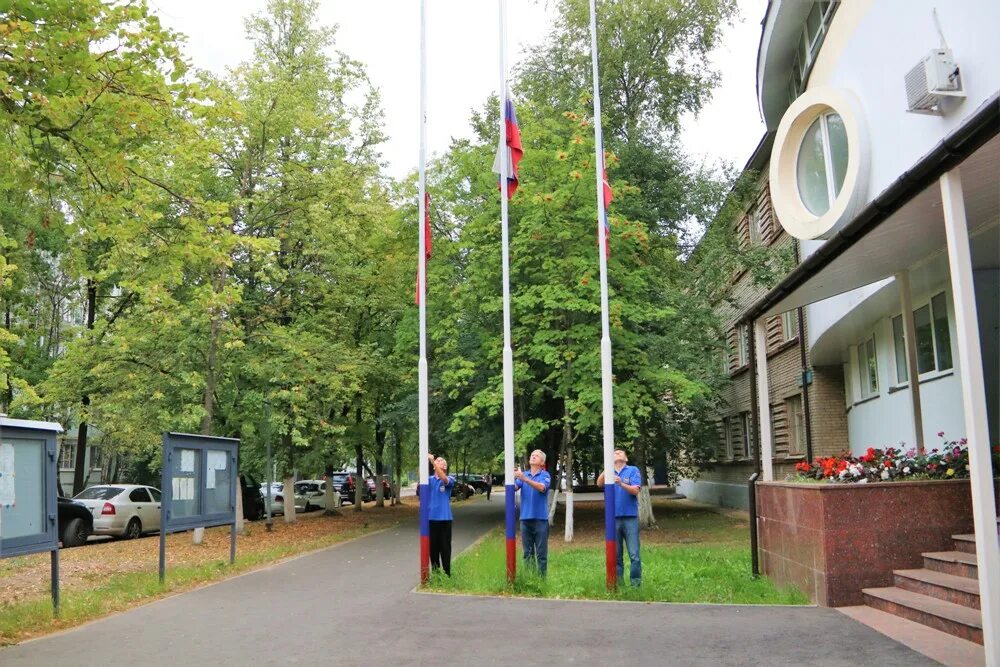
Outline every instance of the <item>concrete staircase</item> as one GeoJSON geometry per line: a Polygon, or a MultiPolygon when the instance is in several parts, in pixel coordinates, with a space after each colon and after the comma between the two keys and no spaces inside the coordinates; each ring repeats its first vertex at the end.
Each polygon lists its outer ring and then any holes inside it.
{"type": "Polygon", "coordinates": [[[975,542],[975,535],[952,535],[953,551],[923,553],[923,569],[894,570],[894,587],[862,589],[866,605],[979,644],[983,644],[983,637],[975,542]]]}

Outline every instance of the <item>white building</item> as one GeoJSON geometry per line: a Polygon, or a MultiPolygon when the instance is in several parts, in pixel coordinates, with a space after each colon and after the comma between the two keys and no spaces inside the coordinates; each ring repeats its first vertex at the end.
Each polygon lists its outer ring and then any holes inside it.
{"type": "MultiPolygon", "coordinates": [[[[802,240],[803,263],[743,316],[755,326],[758,349],[764,349],[764,318],[805,305],[812,364],[843,366],[849,447],[855,453],[899,444],[937,446],[939,433],[969,440],[983,630],[987,665],[1000,665],[1000,561],[989,447],[997,445],[1000,389],[1000,81],[1000,1],[854,0],[839,2],[770,1],[764,21],[757,66],[758,97],[765,122],[776,133],[768,171],[774,215],[787,232],[802,240]]],[[[764,480],[773,477],[770,422],[764,405],[759,414],[764,480]]],[[[767,389],[767,355],[757,355],[757,386],[767,389]]]]}

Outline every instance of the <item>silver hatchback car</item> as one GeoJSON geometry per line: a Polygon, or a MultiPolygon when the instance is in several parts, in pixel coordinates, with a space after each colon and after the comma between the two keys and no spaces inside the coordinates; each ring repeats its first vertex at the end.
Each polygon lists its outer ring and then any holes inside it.
{"type": "Polygon", "coordinates": [[[161,493],[157,488],[146,486],[125,484],[93,485],[76,496],[73,499],[89,508],[94,518],[94,535],[109,535],[132,539],[140,537],[143,533],[159,531],[160,525],[161,493]]]}

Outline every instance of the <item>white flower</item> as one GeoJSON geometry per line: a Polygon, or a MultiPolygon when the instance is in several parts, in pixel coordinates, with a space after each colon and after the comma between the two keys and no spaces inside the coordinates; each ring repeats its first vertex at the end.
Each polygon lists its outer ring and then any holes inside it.
{"type": "Polygon", "coordinates": [[[848,473],[847,469],[844,470],[839,473],[839,475],[840,479],[844,479],[846,478],[848,473]]]}
{"type": "Polygon", "coordinates": [[[858,484],[864,484],[868,482],[867,478],[863,478],[857,481],[858,484]]]}
{"type": "Polygon", "coordinates": [[[911,470],[909,466],[905,466],[903,469],[903,473],[906,474],[910,474],[911,470]]]}
{"type": "Polygon", "coordinates": [[[888,480],[890,476],[888,470],[886,469],[882,471],[881,475],[881,479],[886,480],[888,480]]]}

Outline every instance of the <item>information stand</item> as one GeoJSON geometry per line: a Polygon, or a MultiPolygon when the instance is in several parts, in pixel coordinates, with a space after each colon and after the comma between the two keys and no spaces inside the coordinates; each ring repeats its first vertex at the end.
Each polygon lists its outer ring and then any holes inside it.
{"type": "Polygon", "coordinates": [[[230,525],[230,564],[235,563],[236,535],[236,493],[240,486],[237,473],[239,446],[239,439],[169,432],[163,435],[162,479],[161,483],[162,495],[159,554],[159,576],[161,583],[165,580],[166,534],[202,527],[230,525]]]}

